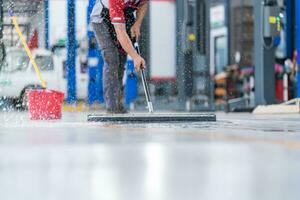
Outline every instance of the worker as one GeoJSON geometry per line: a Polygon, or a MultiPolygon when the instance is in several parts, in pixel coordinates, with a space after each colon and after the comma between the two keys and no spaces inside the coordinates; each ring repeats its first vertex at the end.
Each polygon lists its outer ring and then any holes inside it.
{"type": "Polygon", "coordinates": [[[97,0],[94,6],[91,16],[92,27],[100,47],[104,62],[103,74],[105,99],[106,101],[106,109],[108,113],[126,113],[127,111],[124,106],[123,101],[123,83],[124,68],[127,58],[127,54],[133,59],[136,71],[145,67],[145,61],[135,50],[132,43],[132,40],[139,40],[141,33],[140,31],[142,22],[148,9],[148,0],[97,0]]]}

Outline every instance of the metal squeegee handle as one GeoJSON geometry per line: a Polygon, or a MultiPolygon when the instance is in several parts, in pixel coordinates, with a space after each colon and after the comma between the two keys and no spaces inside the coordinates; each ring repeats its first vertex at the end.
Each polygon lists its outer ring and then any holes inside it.
{"type": "MultiPolygon", "coordinates": [[[[145,93],[148,109],[150,113],[153,113],[154,112],[153,105],[151,101],[149,89],[146,79],[145,72],[143,68],[139,71],[141,71],[141,74],[143,86],[145,93]]],[[[138,54],[141,55],[140,52],[139,45],[137,41],[134,41],[134,46],[138,54]]]]}

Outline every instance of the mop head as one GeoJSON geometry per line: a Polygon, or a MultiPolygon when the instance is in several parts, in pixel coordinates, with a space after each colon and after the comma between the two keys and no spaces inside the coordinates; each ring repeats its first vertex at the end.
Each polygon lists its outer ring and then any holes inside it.
{"type": "Polygon", "coordinates": [[[88,121],[91,122],[117,122],[138,123],[157,123],[178,122],[215,122],[216,120],[216,116],[215,114],[193,113],[158,113],[154,114],[144,113],[139,113],[137,114],[92,114],[88,115],[88,121]]]}

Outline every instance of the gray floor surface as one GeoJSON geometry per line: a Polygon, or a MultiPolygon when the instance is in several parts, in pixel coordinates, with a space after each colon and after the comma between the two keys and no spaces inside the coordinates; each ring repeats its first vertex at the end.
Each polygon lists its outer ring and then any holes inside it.
{"type": "Polygon", "coordinates": [[[87,113],[64,113],[62,120],[54,121],[30,121],[26,112],[0,112],[0,200],[7,200],[184,200],[194,200],[198,199],[211,200],[300,200],[300,115],[282,115],[256,116],[249,114],[217,114],[218,122],[150,124],[86,123],[87,113]]]}

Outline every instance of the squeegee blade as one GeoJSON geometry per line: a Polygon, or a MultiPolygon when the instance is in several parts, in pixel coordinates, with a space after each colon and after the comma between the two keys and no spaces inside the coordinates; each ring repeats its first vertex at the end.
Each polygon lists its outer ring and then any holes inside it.
{"type": "Polygon", "coordinates": [[[88,121],[91,122],[117,122],[138,123],[157,123],[178,122],[182,122],[186,123],[191,122],[215,122],[216,120],[216,116],[215,114],[197,113],[199,114],[191,113],[186,114],[180,113],[163,113],[165,114],[159,113],[160,114],[154,113],[151,114],[147,113],[139,113],[137,114],[116,114],[112,115],[102,114],[92,114],[88,115],[88,121]]]}

